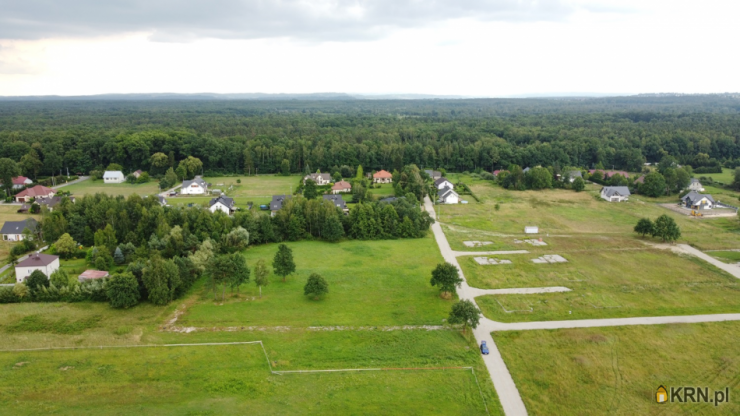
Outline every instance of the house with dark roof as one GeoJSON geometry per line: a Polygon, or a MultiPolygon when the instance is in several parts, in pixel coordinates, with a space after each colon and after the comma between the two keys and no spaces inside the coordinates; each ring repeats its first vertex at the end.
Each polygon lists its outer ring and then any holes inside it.
{"type": "Polygon", "coordinates": [[[237,208],[233,199],[225,196],[221,196],[212,199],[209,203],[209,209],[213,214],[217,211],[221,211],[228,215],[233,215],[237,208]]]}
{"type": "Polygon", "coordinates": [[[273,195],[270,203],[269,208],[271,212],[271,216],[275,216],[277,212],[282,208],[284,202],[289,199],[293,197],[290,195],[273,195]]]}
{"type": "Polygon", "coordinates": [[[313,180],[318,186],[322,186],[327,185],[332,181],[331,175],[328,173],[312,173],[307,175],[303,178],[303,182],[304,186],[307,180],[313,180]]]}
{"type": "Polygon", "coordinates": [[[444,204],[459,204],[459,196],[453,189],[449,187],[445,187],[439,191],[438,196],[438,202],[444,204]]]}
{"type": "Polygon", "coordinates": [[[23,232],[26,228],[33,233],[36,229],[38,222],[33,218],[29,218],[19,221],[6,221],[0,230],[0,233],[3,241],[21,241],[24,239],[23,232]]]}
{"type": "Polygon", "coordinates": [[[24,260],[15,265],[15,269],[17,282],[22,282],[36,270],[41,271],[48,278],[54,271],[58,270],[60,266],[59,257],[54,255],[36,253],[32,253],[24,260]]]}
{"type": "Polygon", "coordinates": [[[441,190],[445,188],[449,188],[453,190],[454,186],[447,178],[441,177],[440,178],[434,181],[434,185],[437,190],[441,190]]]}
{"type": "Polygon", "coordinates": [[[43,197],[51,197],[56,194],[56,190],[40,185],[33,186],[35,187],[25,189],[14,196],[16,201],[21,203],[30,202],[31,199],[43,197]]]}
{"type": "Polygon", "coordinates": [[[426,169],[423,171],[434,181],[442,177],[442,173],[439,171],[438,171],[426,169]]]}
{"type": "Polygon", "coordinates": [[[340,196],[342,195],[331,194],[333,195],[323,195],[323,199],[332,202],[335,206],[336,207],[342,209],[343,213],[348,213],[349,210],[344,199],[340,196]]]}
{"type": "Polygon", "coordinates": [[[699,179],[695,178],[691,178],[690,183],[687,188],[688,189],[692,191],[701,192],[705,190],[699,179]]]}
{"type": "Polygon", "coordinates": [[[193,180],[184,180],[180,189],[180,194],[185,195],[205,195],[208,189],[208,185],[205,180],[203,180],[201,176],[196,176],[193,180]]]}
{"type": "Polygon", "coordinates": [[[608,186],[601,189],[601,198],[607,201],[612,202],[620,202],[627,201],[631,194],[628,187],[624,186],[608,186]]]}
{"type": "Polygon", "coordinates": [[[702,210],[711,209],[715,206],[715,201],[711,195],[707,194],[701,194],[695,191],[691,191],[683,197],[681,199],[683,205],[687,208],[697,210],[702,210]]]}
{"type": "MultiPolygon", "coordinates": [[[[36,198],[35,202],[40,205],[47,207],[49,211],[53,211],[56,206],[61,202],[63,197],[59,196],[54,196],[50,197],[42,197],[36,198]]],[[[70,196],[69,198],[72,203],[76,202],[75,201],[75,197],[70,196]]]]}
{"type": "Polygon", "coordinates": [[[164,207],[169,206],[167,199],[163,196],[162,195],[158,195],[158,201],[160,205],[164,207]]]}

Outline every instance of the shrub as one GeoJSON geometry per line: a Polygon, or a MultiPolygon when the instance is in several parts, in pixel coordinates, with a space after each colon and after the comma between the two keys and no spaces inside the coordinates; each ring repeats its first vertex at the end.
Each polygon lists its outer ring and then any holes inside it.
{"type": "Polygon", "coordinates": [[[15,292],[13,287],[0,287],[0,304],[11,303],[16,303],[21,301],[21,299],[15,292]]]}
{"type": "Polygon", "coordinates": [[[114,274],[106,285],[106,293],[112,308],[128,308],[134,306],[138,303],[140,296],[137,279],[130,273],[114,274]]]}
{"type": "Polygon", "coordinates": [[[309,276],[309,277],[305,286],[304,287],[304,295],[311,296],[315,299],[319,299],[323,295],[328,293],[328,284],[326,280],[318,274],[314,273],[309,276]]]}
{"type": "Polygon", "coordinates": [[[31,273],[31,275],[25,279],[25,284],[29,289],[33,290],[37,290],[43,287],[49,286],[49,280],[47,276],[42,272],[38,270],[36,270],[31,273]]]}

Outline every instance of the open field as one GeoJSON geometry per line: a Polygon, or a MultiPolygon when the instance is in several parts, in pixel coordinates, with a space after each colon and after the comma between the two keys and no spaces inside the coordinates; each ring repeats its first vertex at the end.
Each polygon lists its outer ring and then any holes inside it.
{"type": "Polygon", "coordinates": [[[154,181],[143,184],[131,184],[127,183],[115,184],[106,184],[101,180],[94,181],[89,179],[60,189],[71,192],[74,196],[80,196],[101,193],[107,194],[113,196],[122,195],[127,197],[133,194],[137,194],[141,196],[156,194],[159,192],[158,182],[154,181]]]}
{"type": "MultiPolygon", "coordinates": [[[[477,181],[470,186],[482,202],[463,205],[442,205],[436,207],[441,222],[449,226],[522,237],[525,225],[536,225],[540,227],[540,236],[553,235],[578,235],[591,234],[603,237],[616,236],[624,238],[636,238],[633,228],[639,219],[645,217],[654,219],[663,214],[667,214],[675,219],[682,231],[682,242],[692,244],[701,249],[740,248],[740,221],[736,218],[713,218],[697,219],[675,213],[659,206],[655,202],[661,201],[635,195],[629,202],[609,203],[598,198],[599,186],[589,185],[586,191],[578,193],[570,190],[518,191],[505,190],[489,182],[477,181]],[[497,212],[494,207],[498,202],[500,208],[497,212]]],[[[452,240],[459,239],[451,235],[452,240]]]]}
{"type": "Polygon", "coordinates": [[[645,316],[682,315],[740,312],[740,281],[724,272],[696,258],[677,255],[667,251],[645,249],[621,251],[597,251],[562,253],[569,263],[551,264],[535,264],[530,261],[541,254],[523,254],[494,257],[512,260],[512,265],[480,266],[471,257],[459,259],[470,286],[484,288],[563,286],[570,288],[572,292],[531,295],[490,295],[477,298],[484,315],[494,320],[504,322],[607,318],[645,316]]]}
{"type": "Polygon", "coordinates": [[[334,414],[361,413],[368,414],[380,412],[393,414],[424,413],[459,414],[486,414],[481,397],[473,394],[477,389],[472,373],[463,370],[317,374],[274,375],[269,372],[263,351],[258,345],[172,347],[100,350],[0,353],[0,401],[5,409],[13,414],[33,414],[53,412],[59,414],[137,414],[153,412],[159,414],[207,413],[230,414],[261,412],[268,414],[289,413],[334,414]]]}
{"type": "MultiPolygon", "coordinates": [[[[263,297],[259,299],[257,287],[253,283],[243,286],[239,298],[227,297],[226,302],[213,301],[213,295],[203,284],[196,291],[197,302],[180,318],[179,324],[189,326],[293,325],[297,326],[368,325],[440,325],[447,316],[452,301],[440,299],[438,290],[429,285],[432,270],[442,259],[433,237],[418,239],[375,241],[348,241],[337,244],[321,242],[307,242],[287,243],[293,249],[297,272],[284,282],[279,276],[270,275],[271,283],[262,289],[263,297]],[[310,300],[303,295],[303,287],[310,273],[318,273],[328,281],[330,293],[320,301],[310,300]]],[[[259,259],[263,259],[270,265],[277,250],[276,244],[251,247],[244,253],[251,268],[259,259]]]]}
{"type": "Polygon", "coordinates": [[[740,262],[740,252],[736,251],[712,251],[705,253],[724,262],[729,263],[736,263],[740,262]]]}
{"type": "Polygon", "coordinates": [[[663,414],[681,415],[688,414],[716,414],[731,415],[740,413],[740,402],[737,391],[740,368],[740,345],[736,342],[740,332],[740,322],[723,322],[719,323],[660,325],[538,331],[496,332],[492,334],[515,381],[530,415],[663,414]],[[660,384],[669,387],[687,386],[708,387],[713,398],[713,391],[730,387],[731,402],[723,404],[675,403],[655,404],[655,393],[660,384]]]}

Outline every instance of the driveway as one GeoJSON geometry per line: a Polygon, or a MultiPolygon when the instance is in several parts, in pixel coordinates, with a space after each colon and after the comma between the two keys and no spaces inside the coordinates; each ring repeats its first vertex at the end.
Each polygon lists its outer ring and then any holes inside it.
{"type": "Polygon", "coordinates": [[[87,176],[80,176],[77,180],[54,186],[52,186],[53,189],[57,189],[62,188],[66,186],[78,183],[89,179],[91,177],[87,176]]]}

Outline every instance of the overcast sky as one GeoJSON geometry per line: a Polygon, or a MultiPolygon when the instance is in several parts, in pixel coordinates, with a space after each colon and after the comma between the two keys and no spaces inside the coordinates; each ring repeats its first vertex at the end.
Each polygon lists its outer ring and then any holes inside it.
{"type": "Polygon", "coordinates": [[[0,95],[76,95],[149,92],[286,93],[333,92],[366,93],[409,93],[498,97],[523,94],[684,92],[689,93],[740,92],[738,40],[740,36],[740,3],[736,0],[536,0],[52,0],[0,0],[0,95]]]}

